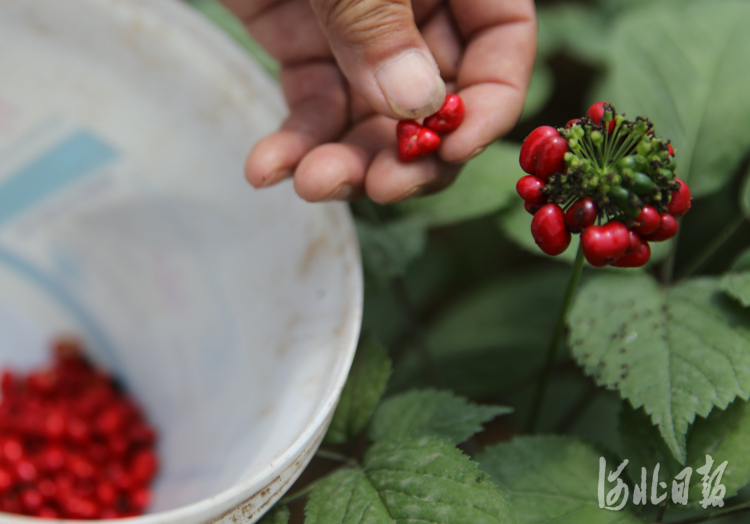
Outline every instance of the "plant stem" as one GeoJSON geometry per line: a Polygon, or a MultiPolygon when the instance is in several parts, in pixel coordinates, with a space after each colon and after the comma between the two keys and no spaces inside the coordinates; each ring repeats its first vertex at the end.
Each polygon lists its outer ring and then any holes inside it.
{"type": "Polygon", "coordinates": [[[723,508],[703,515],[674,522],[673,524],[697,524],[705,522],[732,514],[750,510],[750,501],[734,506],[723,508]]]}
{"type": "Polygon", "coordinates": [[[725,227],[719,234],[715,236],[713,241],[682,271],[678,279],[681,280],[691,275],[696,271],[707,261],[711,258],[714,254],[737,230],[741,226],[745,220],[744,215],[740,214],[728,224],[725,227]]]}
{"type": "Polygon", "coordinates": [[[315,454],[315,456],[325,459],[339,462],[346,463],[350,461],[350,458],[342,454],[322,449],[318,449],[315,454]]]}
{"type": "Polygon", "coordinates": [[[548,349],[546,364],[536,390],[532,405],[531,414],[527,426],[527,432],[532,433],[536,426],[541,410],[542,404],[548,385],[551,373],[555,365],[557,358],[557,352],[563,338],[569,310],[573,300],[582,271],[584,259],[582,244],[580,243],[562,306],[559,313],[552,341],[548,349]]]}
{"type": "Polygon", "coordinates": [[[276,503],[279,505],[287,505],[305,496],[311,492],[319,482],[326,477],[322,477],[317,479],[298,491],[281,499],[276,503]]]}

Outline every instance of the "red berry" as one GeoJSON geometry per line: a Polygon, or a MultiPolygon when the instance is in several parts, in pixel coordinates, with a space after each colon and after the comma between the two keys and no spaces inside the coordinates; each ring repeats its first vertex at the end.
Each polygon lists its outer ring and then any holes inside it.
{"type": "Polygon", "coordinates": [[[433,115],[426,118],[424,122],[425,126],[436,132],[445,133],[453,131],[462,123],[465,113],[465,108],[462,100],[460,96],[455,94],[451,94],[446,97],[445,102],[438,112],[433,115]]]}
{"type": "Polygon", "coordinates": [[[628,268],[641,267],[647,263],[651,255],[651,249],[647,241],[643,241],[637,252],[631,253],[627,253],[621,257],[612,265],[617,267],[628,268]]]}
{"type": "Polygon", "coordinates": [[[674,156],[675,154],[675,152],[671,143],[668,143],[668,151],[670,156],[674,156]]]}
{"type": "Polygon", "coordinates": [[[26,482],[33,482],[37,477],[37,470],[33,463],[26,459],[20,459],[15,465],[15,471],[16,475],[21,481],[26,482]]]}
{"type": "Polygon", "coordinates": [[[584,231],[581,236],[582,249],[587,260],[590,264],[596,267],[602,267],[611,264],[621,257],[625,252],[629,243],[629,231],[625,225],[617,221],[611,221],[603,226],[592,225],[584,231]]]}
{"type": "Polygon", "coordinates": [[[564,156],[569,151],[567,143],[565,139],[559,136],[553,136],[547,138],[540,143],[535,158],[535,163],[536,175],[543,180],[547,180],[553,174],[564,171],[566,167],[564,156]]]}
{"type": "Polygon", "coordinates": [[[516,186],[518,194],[528,203],[542,205],[547,202],[547,196],[540,191],[545,187],[544,181],[533,175],[527,175],[520,178],[516,186]]]}
{"type": "Polygon", "coordinates": [[[51,499],[55,497],[56,491],[56,485],[51,479],[45,478],[40,481],[37,486],[38,490],[42,497],[46,499],[51,499]]]}
{"type": "Polygon", "coordinates": [[[145,449],[137,452],[133,457],[129,470],[130,475],[136,483],[140,483],[144,484],[150,481],[154,476],[158,468],[158,460],[156,454],[151,450],[145,449]]]}
{"type": "MultiPolygon", "coordinates": [[[[605,105],[610,105],[605,102],[597,102],[590,107],[587,112],[586,116],[590,117],[595,124],[603,126],[604,124],[605,105]]],[[[613,120],[610,121],[608,128],[608,133],[610,134],[614,131],[615,125],[614,117],[615,113],[613,108],[610,107],[613,113],[613,120]]]]}
{"type": "Polygon", "coordinates": [[[652,242],[658,242],[668,240],[676,235],[679,227],[677,220],[671,215],[667,213],[660,214],[660,225],[655,231],[648,235],[643,236],[643,239],[652,242]]]}
{"type": "Polygon", "coordinates": [[[102,506],[113,506],[117,498],[118,492],[117,488],[112,483],[105,481],[101,481],[96,485],[95,492],[97,498],[102,506]]]}
{"type": "Polygon", "coordinates": [[[62,467],[65,461],[64,449],[57,445],[49,445],[42,450],[38,461],[41,469],[45,471],[57,471],[62,467]]]}
{"type": "Polygon", "coordinates": [[[13,475],[10,469],[5,466],[0,466],[0,494],[3,494],[7,492],[12,488],[14,484],[14,480],[13,475]]]}
{"type": "Polygon", "coordinates": [[[151,493],[149,489],[145,487],[139,487],[132,490],[129,495],[128,499],[131,506],[135,509],[139,511],[143,511],[150,504],[151,498],[151,493]]]}
{"type": "Polygon", "coordinates": [[[20,499],[21,503],[25,510],[32,514],[39,510],[42,506],[44,500],[42,496],[39,491],[33,488],[27,488],[22,491],[20,495],[20,499]]]}
{"type": "Polygon", "coordinates": [[[440,137],[433,131],[421,125],[414,121],[400,121],[397,125],[397,133],[399,156],[403,162],[409,162],[435,151],[440,147],[441,141],[440,137]]]}
{"type": "Polygon", "coordinates": [[[532,204],[528,202],[524,202],[524,207],[529,214],[534,215],[544,206],[536,204],[532,204]]]}
{"type": "Polygon", "coordinates": [[[647,235],[654,232],[659,226],[661,219],[659,213],[654,207],[647,205],[641,211],[638,217],[635,219],[638,225],[632,229],[640,235],[647,235]]]}
{"type": "Polygon", "coordinates": [[[625,254],[629,254],[636,253],[641,247],[642,243],[642,239],[637,233],[633,231],[629,231],[629,239],[628,246],[626,250],[625,254]]]}
{"type": "Polygon", "coordinates": [[[11,463],[15,463],[22,459],[23,453],[23,448],[20,440],[14,437],[10,437],[3,440],[0,445],[1,447],[2,455],[5,459],[7,461],[11,463]]]}
{"type": "Polygon", "coordinates": [[[598,209],[594,201],[589,197],[584,197],[575,202],[565,213],[565,222],[568,230],[574,233],[580,233],[588,227],[593,225],[598,215],[598,209]]]}
{"type": "Polygon", "coordinates": [[[668,212],[672,215],[677,218],[681,217],[686,214],[691,207],[692,200],[689,188],[687,184],[679,178],[675,178],[681,187],[672,193],[668,208],[668,212]]]}
{"type": "Polygon", "coordinates": [[[575,118],[577,119],[572,119],[567,122],[565,127],[568,128],[578,123],[580,123],[581,119],[575,118]]]}
{"type": "Polygon", "coordinates": [[[537,244],[544,253],[554,256],[561,254],[566,250],[571,241],[571,235],[565,226],[564,214],[558,205],[554,204],[548,204],[540,208],[535,215],[531,224],[531,233],[537,244]]]}
{"type": "Polygon", "coordinates": [[[525,172],[532,175],[536,174],[535,161],[535,157],[540,143],[547,138],[553,136],[560,136],[555,128],[548,126],[541,126],[530,133],[523,142],[520,153],[520,166],[525,172]]]}
{"type": "Polygon", "coordinates": [[[51,507],[47,506],[42,506],[35,514],[36,517],[47,519],[57,519],[61,517],[58,511],[51,507]]]}

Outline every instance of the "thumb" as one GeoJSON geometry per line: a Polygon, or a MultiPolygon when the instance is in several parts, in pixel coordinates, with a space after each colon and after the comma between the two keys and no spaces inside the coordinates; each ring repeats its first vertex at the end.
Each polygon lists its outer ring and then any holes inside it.
{"type": "Polygon", "coordinates": [[[437,112],[444,102],[446,90],[437,65],[428,47],[416,26],[410,0],[309,0],[330,43],[334,55],[342,71],[352,85],[377,112],[396,118],[421,118],[437,112]]]}

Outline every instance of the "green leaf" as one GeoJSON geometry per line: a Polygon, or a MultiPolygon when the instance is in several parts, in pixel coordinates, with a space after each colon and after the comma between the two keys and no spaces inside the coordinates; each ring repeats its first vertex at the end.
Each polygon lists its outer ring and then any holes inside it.
{"type": "Polygon", "coordinates": [[[538,60],[535,64],[527,93],[523,112],[519,121],[524,121],[533,117],[542,110],[552,95],[554,88],[554,76],[550,67],[545,64],[543,60],[538,60]]]}
{"type": "Polygon", "coordinates": [[[187,2],[222,29],[252,56],[265,68],[267,72],[275,78],[278,78],[280,67],[277,61],[270,57],[266,52],[249,34],[241,21],[228,10],[217,0],[189,0],[187,2]]]}
{"type": "Polygon", "coordinates": [[[324,440],[325,443],[342,443],[347,442],[360,433],[366,426],[386,387],[391,370],[391,362],[385,348],[369,337],[362,337],[346,383],[342,391],[341,397],[324,440]]]}
{"type": "Polygon", "coordinates": [[[338,470],[317,484],[313,490],[306,508],[306,524],[406,524],[412,522],[443,524],[494,524],[514,522],[509,505],[503,496],[470,459],[450,444],[438,438],[425,436],[418,438],[406,438],[379,441],[366,452],[362,469],[357,468],[338,470]]]}
{"type": "MultiPolygon", "coordinates": [[[[426,341],[430,355],[446,385],[461,394],[472,396],[481,396],[511,387],[535,372],[542,365],[570,272],[561,267],[545,271],[538,270],[524,274],[514,273],[503,278],[484,282],[479,289],[472,290],[445,309],[427,328],[426,341]]],[[[419,379],[424,376],[425,365],[420,352],[414,351],[400,361],[394,373],[391,385],[395,390],[411,389],[417,384],[426,384],[419,379]]]]}
{"type": "Polygon", "coordinates": [[[732,269],[723,276],[720,284],[722,289],[728,294],[740,302],[745,307],[750,307],[750,248],[742,253],[734,263],[732,269]]]}
{"type": "Polygon", "coordinates": [[[538,57],[548,57],[560,52],[565,52],[584,61],[597,63],[606,59],[608,48],[607,27],[601,12],[584,5],[568,3],[561,3],[550,5],[540,6],[537,11],[539,26],[538,57]]]}
{"type": "MultiPolygon", "coordinates": [[[[536,244],[530,232],[531,222],[533,218],[524,208],[519,198],[517,205],[502,213],[498,220],[498,225],[505,235],[520,247],[532,254],[552,260],[573,264],[580,239],[580,235],[573,235],[571,243],[565,252],[558,256],[552,257],[542,252],[536,244]]],[[[665,242],[651,243],[652,253],[648,265],[661,261],[670,253],[673,240],[665,242]]],[[[608,267],[607,271],[623,271],[617,268],[608,267]]],[[[627,272],[633,272],[632,268],[627,270],[627,272]]]]}
{"type": "Polygon", "coordinates": [[[499,142],[491,145],[482,154],[468,162],[462,173],[451,187],[434,195],[410,200],[398,205],[406,220],[416,222],[426,227],[442,226],[480,217],[502,209],[518,198],[514,187],[522,174],[519,164],[520,145],[511,143],[499,142]]]}
{"type": "Polygon", "coordinates": [[[422,225],[414,222],[396,221],[380,226],[374,226],[359,220],[355,220],[355,224],[360,246],[364,268],[367,275],[372,277],[381,283],[389,281],[393,277],[404,275],[410,263],[423,252],[426,244],[426,231],[422,225]]]}
{"type": "Polygon", "coordinates": [[[569,317],[571,346],[574,357],[599,384],[616,389],[637,408],[643,405],[660,429],[662,435],[674,456],[683,464],[686,459],[685,435],[696,414],[706,417],[714,406],[724,408],[738,396],[747,399],[750,394],[750,316],[719,291],[717,280],[712,278],[694,279],[664,292],[653,278],[644,274],[629,274],[602,274],[585,284],[577,296],[569,317]]]}
{"type": "Polygon", "coordinates": [[[668,3],[655,3],[651,7],[626,13],[616,19],[608,64],[610,72],[594,98],[610,101],[620,111],[632,117],[639,115],[646,116],[654,122],[657,135],[672,139],[675,148],[679,176],[689,183],[694,197],[704,196],[718,190],[728,182],[750,145],[750,99],[745,95],[750,81],[750,69],[737,66],[744,63],[750,51],[750,33],[746,29],[750,21],[750,3],[736,0],[680,2],[678,10],[668,3]]]}
{"type": "MultiPolygon", "coordinates": [[[[530,437],[516,437],[513,441],[492,446],[477,457],[481,467],[508,497],[511,505],[515,508],[519,524],[632,524],[642,522],[628,511],[610,511],[599,507],[597,492],[599,477],[599,459],[601,454],[589,445],[571,437],[555,436],[534,436],[530,437]]],[[[612,464],[608,462],[608,470],[613,469],[612,464]]]]}
{"type": "Polygon", "coordinates": [[[433,435],[444,439],[454,444],[459,444],[483,429],[482,424],[500,415],[512,412],[512,407],[478,405],[470,402],[465,398],[446,391],[440,391],[433,389],[425,389],[412,391],[386,399],[377,408],[373,416],[369,432],[370,438],[375,441],[405,435],[414,436],[433,435]]]}
{"type": "Polygon", "coordinates": [[[286,505],[279,505],[275,506],[261,518],[258,524],[287,524],[289,520],[290,516],[290,511],[286,505]]]}
{"type": "MultiPolygon", "coordinates": [[[[687,444],[687,467],[693,468],[688,497],[688,504],[695,507],[702,499],[702,477],[694,471],[706,464],[706,454],[710,455],[714,461],[714,468],[727,460],[728,464],[722,478],[722,483],[726,488],[726,498],[735,496],[741,488],[750,483],[750,403],[738,399],[725,410],[714,409],[707,418],[698,418],[690,432],[687,444]]],[[[650,486],[655,464],[660,464],[659,478],[670,486],[673,478],[683,469],[674,459],[659,435],[658,429],[652,425],[648,417],[642,409],[634,410],[627,405],[620,414],[621,421],[620,428],[623,445],[623,456],[631,461],[626,470],[633,482],[640,482],[641,468],[646,468],[647,480],[650,486]]]]}

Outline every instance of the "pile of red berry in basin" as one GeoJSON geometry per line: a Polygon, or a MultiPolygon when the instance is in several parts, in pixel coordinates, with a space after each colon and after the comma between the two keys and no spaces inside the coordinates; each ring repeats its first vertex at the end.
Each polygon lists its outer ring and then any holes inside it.
{"type": "Polygon", "coordinates": [[[6,369],[2,373],[0,411],[0,511],[46,518],[83,519],[108,519],[141,515],[151,499],[150,484],[159,468],[155,449],[156,433],[146,420],[139,406],[122,391],[108,374],[96,368],[85,359],[80,345],[75,340],[62,338],[53,342],[53,363],[47,368],[35,370],[25,376],[6,369]]]}
{"type": "Polygon", "coordinates": [[[544,126],[537,128],[525,139],[520,152],[520,166],[529,175],[521,177],[516,187],[527,211],[533,215],[531,233],[540,249],[548,255],[558,255],[564,252],[571,242],[571,234],[581,234],[581,247],[586,260],[593,266],[641,267],[647,263],[651,255],[650,242],[660,242],[675,237],[679,227],[677,219],[687,213],[691,206],[691,195],[687,184],[676,176],[675,152],[670,142],[657,136],[650,121],[641,117],[629,122],[608,103],[599,102],[591,106],[583,118],[572,120],[563,128],[544,126]]]}

